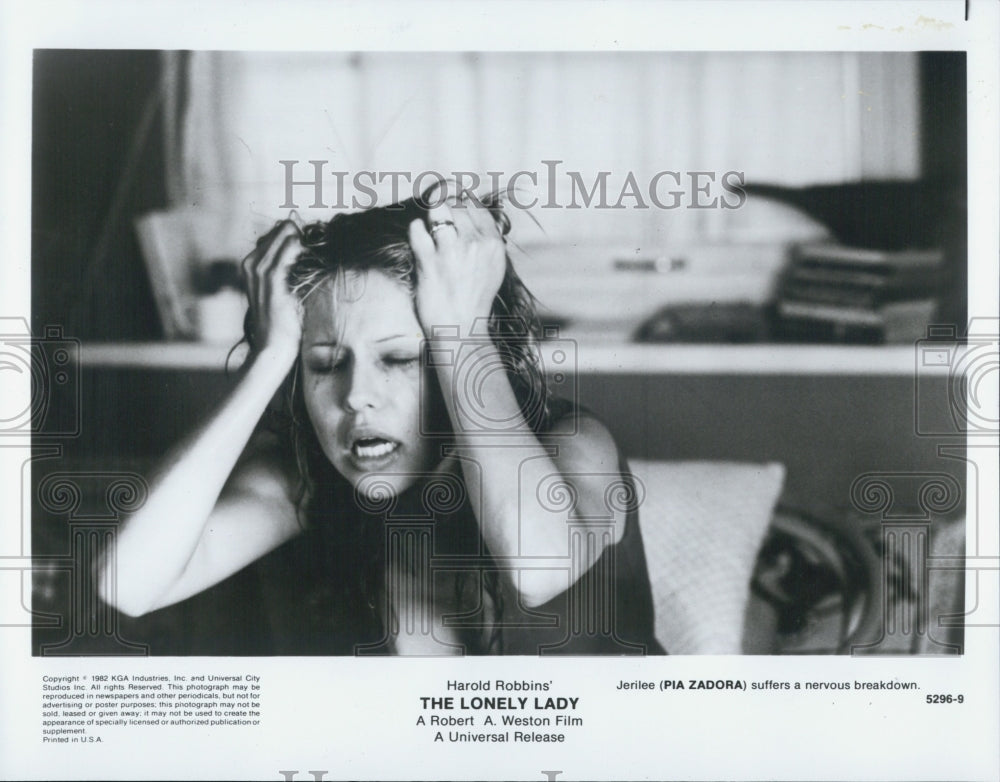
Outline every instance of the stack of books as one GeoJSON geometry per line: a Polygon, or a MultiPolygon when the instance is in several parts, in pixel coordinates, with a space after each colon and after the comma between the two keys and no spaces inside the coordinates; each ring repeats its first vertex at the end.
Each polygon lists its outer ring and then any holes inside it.
{"type": "Polygon", "coordinates": [[[796,341],[885,343],[912,342],[925,336],[927,325],[933,321],[939,294],[947,282],[943,251],[938,249],[919,249],[888,251],[867,249],[829,243],[799,245],[793,252],[790,263],[779,286],[776,308],[776,329],[778,338],[796,341]]]}

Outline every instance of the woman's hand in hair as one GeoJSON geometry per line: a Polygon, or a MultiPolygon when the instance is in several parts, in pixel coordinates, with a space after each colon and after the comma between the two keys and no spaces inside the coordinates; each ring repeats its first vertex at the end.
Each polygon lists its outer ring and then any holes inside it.
{"type": "Polygon", "coordinates": [[[433,326],[459,326],[461,337],[467,337],[477,318],[489,318],[495,297],[503,280],[506,269],[505,245],[495,220],[489,209],[473,198],[452,204],[443,203],[429,209],[427,224],[418,219],[410,225],[409,238],[416,257],[417,278],[416,289],[417,313],[426,336],[430,339],[433,326]]]}
{"type": "Polygon", "coordinates": [[[256,248],[244,260],[242,266],[249,303],[246,326],[246,336],[254,353],[275,352],[291,363],[298,353],[301,336],[301,322],[298,302],[287,286],[288,270],[302,249],[299,228],[292,220],[280,222],[258,241],[256,248]]]}

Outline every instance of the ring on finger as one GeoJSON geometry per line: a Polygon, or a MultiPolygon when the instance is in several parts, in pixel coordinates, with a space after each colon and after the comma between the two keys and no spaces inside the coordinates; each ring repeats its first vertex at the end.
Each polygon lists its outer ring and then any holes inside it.
{"type": "Polygon", "coordinates": [[[430,232],[433,237],[438,231],[448,227],[455,229],[457,234],[457,228],[455,222],[449,219],[445,220],[440,220],[431,222],[430,232]]]}

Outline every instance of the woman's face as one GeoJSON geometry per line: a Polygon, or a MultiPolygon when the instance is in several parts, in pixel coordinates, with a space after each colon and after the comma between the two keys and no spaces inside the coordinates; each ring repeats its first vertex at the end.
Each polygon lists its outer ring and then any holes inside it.
{"type": "Polygon", "coordinates": [[[368,475],[378,474],[380,484],[392,486],[396,493],[403,491],[438,463],[437,444],[421,436],[421,412],[435,402],[437,384],[421,361],[422,329],[417,319],[409,291],[401,284],[380,272],[350,273],[317,289],[306,299],[301,350],[304,402],[323,451],[339,473],[356,486],[368,475]]]}

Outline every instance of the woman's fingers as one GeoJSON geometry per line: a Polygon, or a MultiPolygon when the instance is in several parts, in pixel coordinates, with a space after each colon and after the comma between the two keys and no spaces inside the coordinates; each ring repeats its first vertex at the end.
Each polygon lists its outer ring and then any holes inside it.
{"type": "Polygon", "coordinates": [[[278,267],[287,268],[294,260],[301,248],[298,227],[290,221],[281,221],[258,242],[257,248],[245,257],[242,264],[242,273],[247,289],[248,298],[252,304],[263,305],[262,297],[267,298],[269,283],[278,267]]]}
{"type": "Polygon", "coordinates": [[[485,252],[492,258],[495,246],[502,246],[502,235],[490,209],[474,197],[450,205],[447,201],[436,204],[428,209],[426,221],[428,228],[423,232],[417,232],[415,236],[411,225],[411,245],[422,254],[420,259],[425,265],[437,258],[446,265],[468,255],[468,251],[459,249],[463,247],[471,251],[474,247],[477,256],[485,252]],[[432,241],[430,246],[424,240],[424,233],[432,241]]]}
{"type": "Polygon", "coordinates": [[[505,256],[501,235],[489,210],[475,198],[459,201],[442,199],[428,208],[425,220],[415,220],[409,227],[409,241],[417,260],[417,278],[416,299],[418,315],[427,332],[428,324],[443,322],[460,325],[462,329],[470,328],[476,319],[488,316],[503,277],[505,256]]]}
{"type": "Polygon", "coordinates": [[[264,254],[257,265],[256,270],[259,277],[268,277],[283,260],[286,264],[290,262],[287,256],[291,247],[298,244],[299,236],[299,228],[290,221],[284,221],[271,239],[264,254]]]}
{"type": "Polygon", "coordinates": [[[269,260],[261,264],[261,276],[267,278],[277,285],[287,286],[287,271],[298,255],[301,250],[300,237],[295,233],[283,237],[269,260]]]}
{"type": "Polygon", "coordinates": [[[268,259],[273,252],[280,235],[289,231],[289,226],[295,227],[291,221],[279,221],[265,234],[258,239],[254,250],[247,254],[244,258],[242,264],[243,273],[247,277],[258,273],[260,265],[268,259]]]}
{"type": "Polygon", "coordinates": [[[286,220],[279,223],[260,240],[256,249],[244,260],[243,269],[250,309],[248,315],[253,326],[253,347],[259,349],[271,344],[297,344],[299,327],[298,305],[288,288],[287,271],[301,251],[300,230],[292,220],[286,220]]]}
{"type": "Polygon", "coordinates": [[[241,274],[249,301],[252,302],[256,300],[257,292],[257,281],[256,276],[253,270],[259,259],[256,257],[259,251],[255,250],[246,255],[241,264],[241,274]]]}
{"type": "Polygon", "coordinates": [[[445,249],[455,245],[459,239],[460,231],[456,217],[447,203],[440,203],[428,209],[428,218],[429,232],[438,248],[445,249]]]}
{"type": "Polygon", "coordinates": [[[418,263],[423,263],[431,258],[436,249],[435,243],[422,219],[416,219],[409,224],[409,240],[417,259],[418,263]]]}
{"type": "Polygon", "coordinates": [[[464,202],[465,206],[464,212],[467,214],[470,223],[480,235],[489,236],[499,235],[500,231],[490,209],[477,198],[474,197],[464,202]]]}
{"type": "Polygon", "coordinates": [[[293,222],[285,220],[278,223],[266,234],[258,240],[255,249],[245,256],[241,264],[244,276],[259,275],[262,265],[270,265],[282,241],[285,236],[298,234],[298,228],[293,222]]]}

